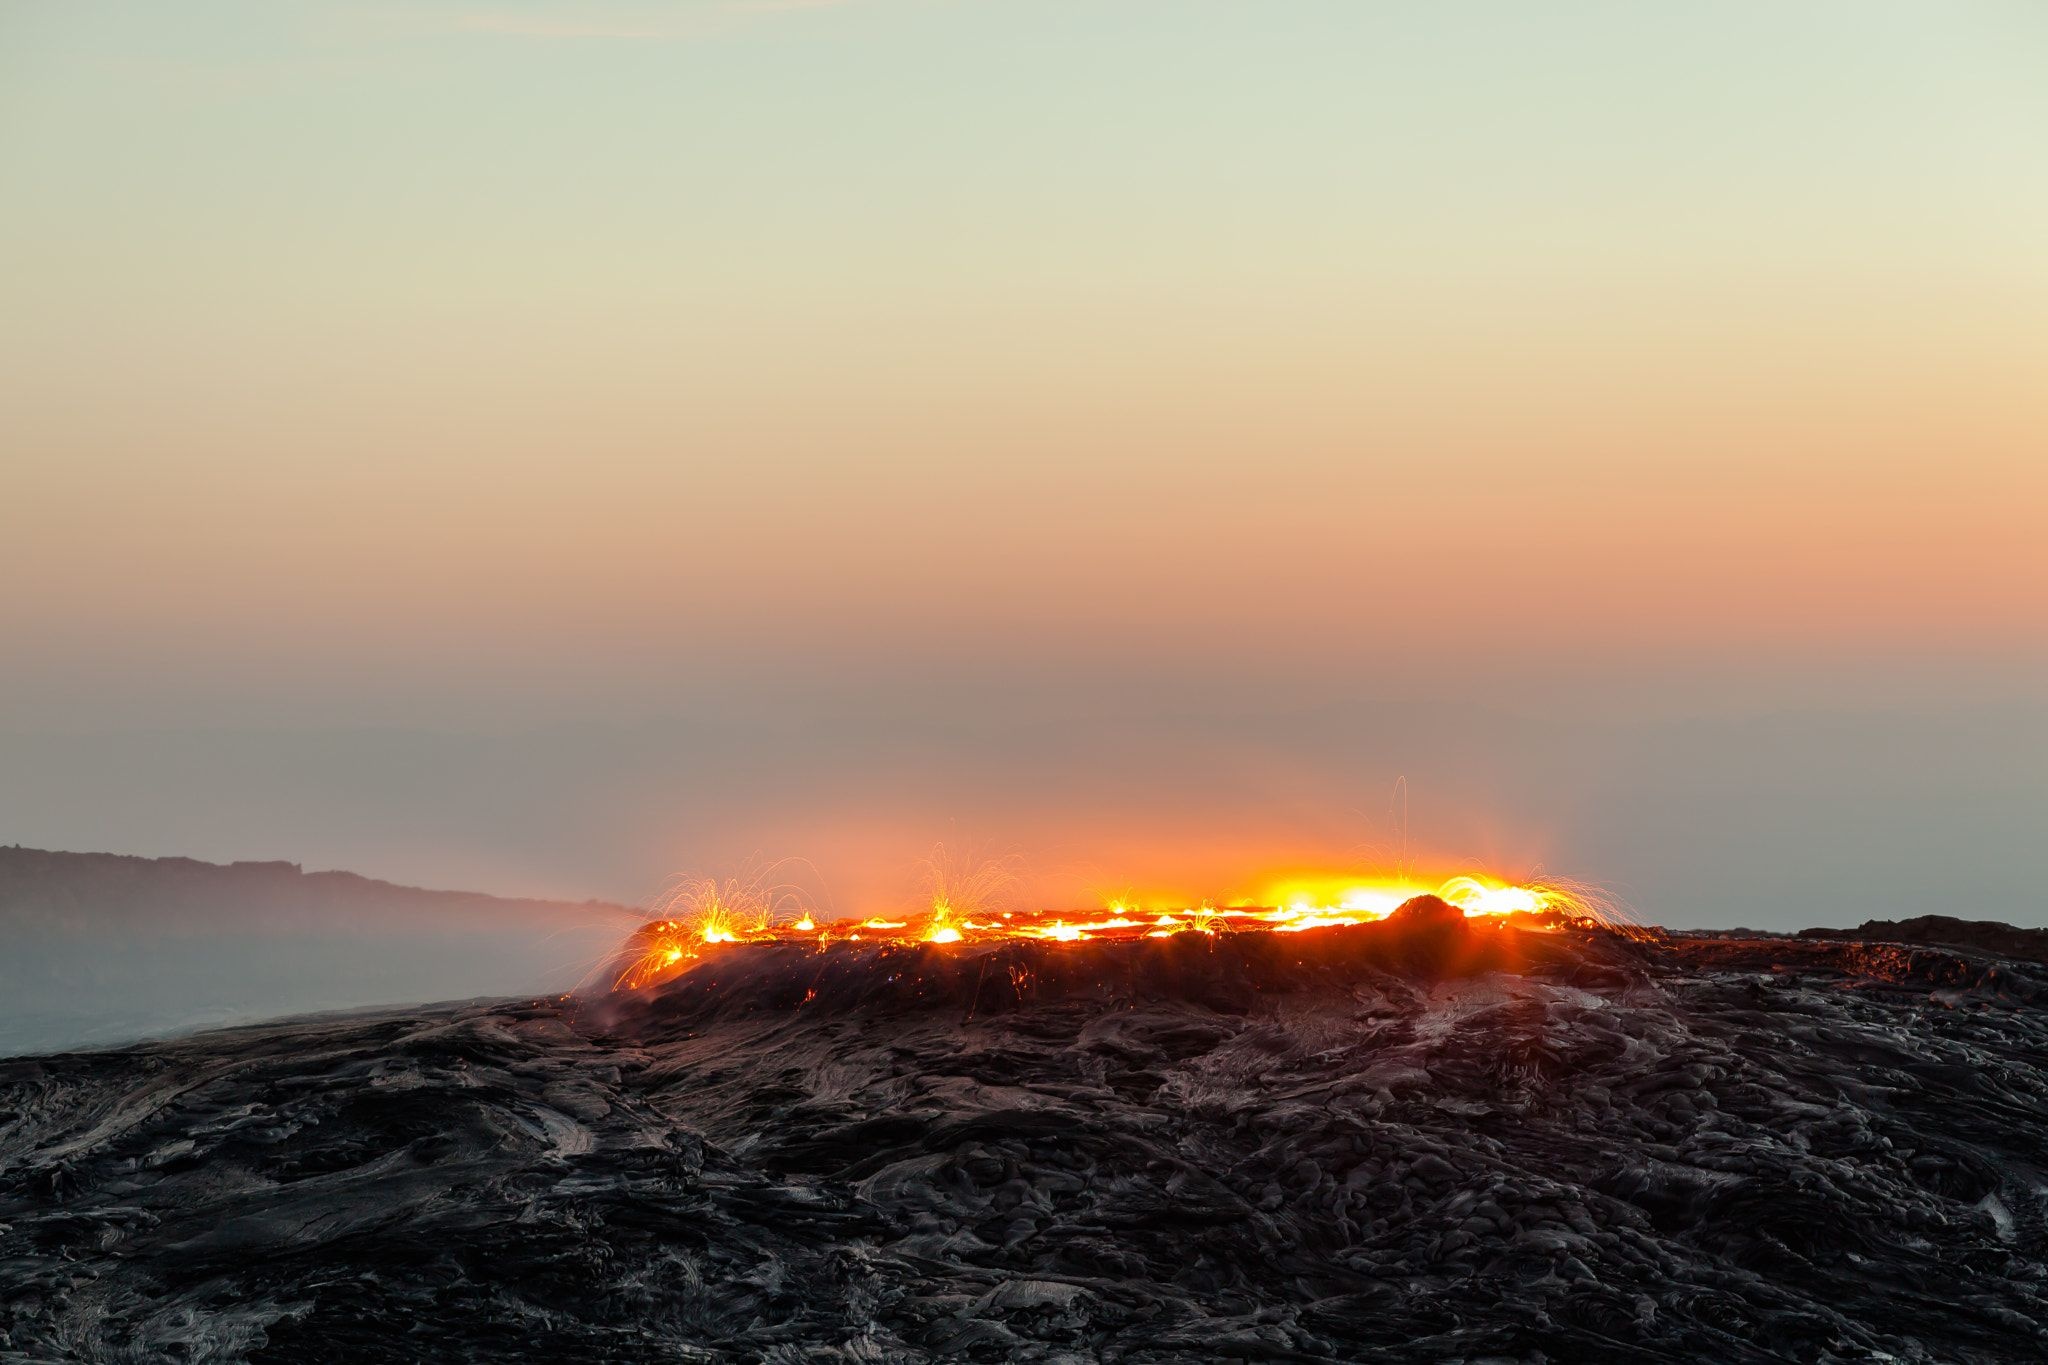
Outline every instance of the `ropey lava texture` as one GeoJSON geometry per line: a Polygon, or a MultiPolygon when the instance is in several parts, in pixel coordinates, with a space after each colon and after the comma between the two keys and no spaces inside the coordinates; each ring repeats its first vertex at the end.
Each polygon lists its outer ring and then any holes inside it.
{"type": "Polygon", "coordinates": [[[0,1063],[0,1358],[11,1360],[1088,1360],[2007,1361],[2043,1358],[2048,1227],[2048,1021],[2034,1003],[2042,969],[1973,951],[1828,940],[1623,938],[1598,930],[1477,929],[1420,908],[1386,923],[1292,935],[954,951],[911,945],[821,954],[748,948],[641,997],[456,1006],[264,1025],[129,1049],[0,1063]]]}

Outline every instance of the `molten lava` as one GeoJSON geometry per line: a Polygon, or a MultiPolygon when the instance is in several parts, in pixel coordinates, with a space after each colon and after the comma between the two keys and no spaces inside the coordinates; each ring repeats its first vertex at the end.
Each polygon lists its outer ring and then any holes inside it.
{"type": "Polygon", "coordinates": [[[971,944],[1017,941],[1063,943],[1128,941],[1238,932],[1291,933],[1380,922],[1417,897],[1435,897],[1468,917],[1512,917],[1524,927],[1614,922],[1615,912],[1586,892],[1555,886],[1516,886],[1471,875],[1458,875],[1432,889],[1403,880],[1361,882],[1327,878],[1282,883],[1263,905],[1144,907],[1119,900],[1096,912],[1000,909],[995,895],[963,896],[958,880],[939,874],[928,910],[908,917],[821,922],[785,889],[754,881],[687,882],[635,936],[612,988],[635,991],[676,977],[729,945],[796,943],[824,949],[834,943],[971,944]]]}

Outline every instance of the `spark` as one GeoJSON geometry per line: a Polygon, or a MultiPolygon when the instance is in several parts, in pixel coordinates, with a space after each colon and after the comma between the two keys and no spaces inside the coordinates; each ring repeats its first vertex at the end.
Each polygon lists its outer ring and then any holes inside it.
{"type": "Polygon", "coordinates": [[[758,860],[735,877],[678,877],[655,903],[656,918],[637,934],[640,952],[614,980],[614,988],[643,986],[683,971],[707,949],[776,935],[785,930],[815,928],[814,911],[805,889],[777,876],[788,860],[764,864],[758,860]]]}

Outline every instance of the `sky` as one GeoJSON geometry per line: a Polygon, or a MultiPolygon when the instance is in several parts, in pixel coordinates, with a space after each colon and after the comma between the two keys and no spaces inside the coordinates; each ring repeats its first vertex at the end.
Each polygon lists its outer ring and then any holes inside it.
{"type": "Polygon", "coordinates": [[[2030,3],[1372,4],[1354,0],[682,0],[667,4],[0,1],[0,842],[134,853],[293,860],[420,884],[642,902],[672,876],[801,857],[825,902],[850,914],[899,902],[932,844],[1020,855],[1034,897],[1250,895],[1280,871],[1414,866],[1596,881],[1654,923],[1788,927],[1944,910],[2048,925],[2048,11],[2030,3]]]}

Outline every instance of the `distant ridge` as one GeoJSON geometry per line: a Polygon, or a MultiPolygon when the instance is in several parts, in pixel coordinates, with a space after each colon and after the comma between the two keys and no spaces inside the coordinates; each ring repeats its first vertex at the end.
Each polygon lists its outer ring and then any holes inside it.
{"type": "Polygon", "coordinates": [[[559,901],[402,886],[339,870],[309,872],[291,861],[208,862],[184,857],[158,858],[0,846],[0,1056],[102,1043],[287,1014],[402,1002],[553,993],[572,988],[612,954],[645,913],[601,900],[559,901]]]}
{"type": "Polygon", "coordinates": [[[189,925],[194,914],[207,921],[231,916],[236,928],[255,928],[245,916],[253,906],[286,920],[354,913],[372,915],[496,911],[510,915],[597,911],[637,917],[641,911],[603,900],[566,901],[406,886],[339,870],[306,872],[300,864],[282,860],[215,863],[184,857],[155,858],[111,853],[55,851],[0,845],[0,917],[13,924],[28,920],[61,925],[73,911],[103,917],[176,918],[189,925]]]}

